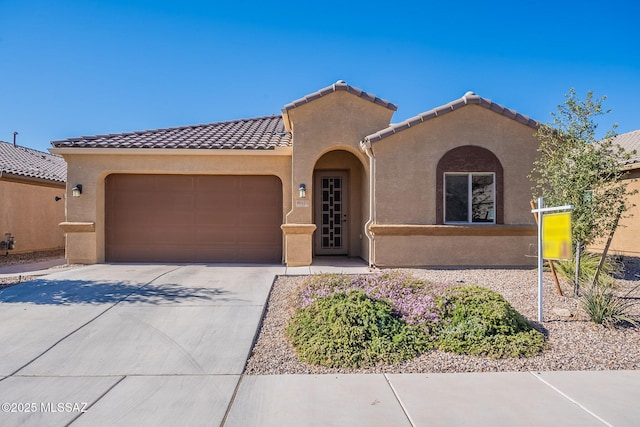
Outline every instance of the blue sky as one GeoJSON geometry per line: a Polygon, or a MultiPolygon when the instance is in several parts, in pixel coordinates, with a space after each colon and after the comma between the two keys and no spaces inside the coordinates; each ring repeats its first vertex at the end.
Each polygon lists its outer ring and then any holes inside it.
{"type": "Polygon", "coordinates": [[[460,97],[469,90],[545,123],[572,86],[582,98],[588,90],[607,98],[605,106],[613,111],[599,124],[602,134],[617,122],[619,134],[640,128],[640,111],[636,100],[640,93],[640,3],[634,0],[521,2],[517,1],[337,1],[172,1],[65,1],[0,0],[0,140],[11,142],[14,130],[19,132],[18,144],[42,150],[49,148],[51,140],[80,136],[204,123],[277,114],[285,104],[341,80],[400,106],[391,121],[397,122],[460,97]]]}

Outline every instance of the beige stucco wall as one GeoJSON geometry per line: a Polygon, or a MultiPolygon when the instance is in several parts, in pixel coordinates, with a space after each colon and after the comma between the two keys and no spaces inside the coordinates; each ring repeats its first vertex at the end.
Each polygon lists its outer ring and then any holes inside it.
{"type": "MultiPolygon", "coordinates": [[[[336,91],[289,110],[285,112],[291,124],[293,136],[292,172],[293,197],[297,199],[297,189],[300,183],[305,183],[307,190],[307,200],[314,201],[314,170],[320,168],[349,169],[352,187],[359,187],[361,193],[354,193],[351,206],[354,210],[351,215],[359,216],[358,227],[350,227],[350,255],[368,258],[368,246],[364,232],[363,225],[368,217],[368,187],[369,161],[367,157],[359,148],[359,143],[366,136],[388,126],[393,113],[390,109],[359,97],[345,91],[336,91]],[[322,157],[326,154],[336,150],[350,153],[352,156],[332,157],[322,157]],[[360,163],[361,171],[356,173],[355,158],[360,163]]],[[[291,224],[313,224],[313,203],[308,207],[297,207],[295,199],[292,204],[293,208],[286,216],[286,223],[291,224]]]]}
{"type": "MultiPolygon", "coordinates": [[[[376,162],[376,224],[436,225],[436,168],[439,160],[448,151],[458,146],[473,145],[488,149],[499,159],[504,170],[504,224],[528,225],[530,229],[530,236],[496,236],[472,237],[441,238],[433,236],[386,236],[375,240],[375,264],[383,265],[534,265],[535,259],[527,257],[530,245],[535,243],[534,220],[530,212],[531,184],[527,177],[537,153],[537,141],[533,136],[535,129],[482,107],[472,104],[430,120],[381,140],[372,144],[376,162]]],[[[500,229],[500,225],[483,225],[475,226],[500,229]]]]}
{"type": "MultiPolygon", "coordinates": [[[[636,191],[636,194],[630,197],[628,205],[630,208],[623,216],[619,222],[619,226],[614,235],[609,250],[609,255],[622,255],[640,257],[640,167],[630,171],[627,177],[628,187],[629,191],[636,191]]],[[[607,239],[603,240],[593,245],[591,249],[597,251],[603,251],[607,239]]]]}
{"type": "Polygon", "coordinates": [[[65,228],[67,232],[67,257],[69,262],[88,263],[105,262],[105,180],[108,175],[116,173],[138,174],[201,174],[224,175],[273,175],[279,177],[283,185],[283,215],[291,209],[291,164],[290,149],[266,150],[250,155],[237,150],[125,149],[75,149],[62,148],[50,150],[64,157],[68,164],[67,213],[65,228]],[[83,191],[81,197],[75,198],[71,196],[71,188],[77,184],[83,184],[83,191]],[[95,224],[93,231],[90,223],[95,224]]]}
{"type": "Polygon", "coordinates": [[[35,183],[15,181],[0,180],[0,240],[4,240],[5,233],[12,233],[15,239],[15,249],[9,253],[33,252],[41,250],[60,249],[64,247],[64,232],[57,226],[65,217],[64,200],[55,201],[55,196],[62,197],[65,191],[63,186],[49,186],[35,183]]]}
{"type": "Polygon", "coordinates": [[[376,264],[380,267],[411,267],[415,266],[428,267],[502,267],[506,266],[515,267],[535,265],[535,237],[511,236],[377,236],[375,240],[376,248],[376,264]]]}

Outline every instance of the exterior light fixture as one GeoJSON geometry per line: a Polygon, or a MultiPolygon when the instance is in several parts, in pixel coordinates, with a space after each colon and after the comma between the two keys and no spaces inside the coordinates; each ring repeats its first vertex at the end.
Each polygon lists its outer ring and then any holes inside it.
{"type": "Polygon", "coordinates": [[[57,202],[63,198],[59,196],[55,196],[54,200],[57,202]]]}
{"type": "Polygon", "coordinates": [[[82,193],[82,186],[81,184],[77,184],[76,186],[72,188],[72,193],[73,197],[80,197],[80,196],[82,193]]]}
{"type": "Polygon", "coordinates": [[[303,183],[301,183],[299,187],[299,198],[305,198],[306,196],[306,185],[303,183]]]}

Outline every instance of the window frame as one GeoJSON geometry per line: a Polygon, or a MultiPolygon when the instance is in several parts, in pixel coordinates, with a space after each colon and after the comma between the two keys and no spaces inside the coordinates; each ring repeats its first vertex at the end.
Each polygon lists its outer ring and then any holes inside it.
{"type": "Polygon", "coordinates": [[[446,225],[472,225],[476,226],[489,225],[496,225],[496,220],[497,192],[496,185],[497,173],[490,171],[462,171],[458,172],[454,171],[448,171],[443,173],[442,178],[442,184],[443,196],[442,205],[443,223],[446,225]],[[447,176],[467,176],[467,221],[447,221],[447,214],[446,210],[447,202],[447,191],[446,187],[447,181],[447,176]],[[490,221],[473,222],[473,190],[472,181],[474,176],[492,176],[492,185],[491,185],[493,208],[492,207],[493,214],[490,221]]]}

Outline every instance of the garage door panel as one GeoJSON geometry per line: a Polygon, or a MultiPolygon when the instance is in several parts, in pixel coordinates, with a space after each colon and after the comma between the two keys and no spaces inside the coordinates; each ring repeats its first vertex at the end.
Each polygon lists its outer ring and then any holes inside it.
{"type": "Polygon", "coordinates": [[[238,236],[238,242],[245,244],[251,243],[257,240],[262,241],[275,241],[281,235],[273,230],[266,229],[262,228],[247,228],[239,231],[238,236]]]}
{"type": "Polygon", "coordinates": [[[235,226],[237,223],[237,218],[238,214],[229,211],[225,211],[219,210],[220,211],[209,212],[198,214],[196,218],[199,224],[211,225],[213,226],[218,225],[231,226],[235,226]]]}
{"type": "Polygon", "coordinates": [[[105,226],[106,254],[107,261],[156,262],[281,262],[282,250],[282,187],[279,178],[271,176],[210,176],[188,175],[138,175],[118,174],[107,177],[106,186],[106,222],[105,226]]]}
{"type": "Polygon", "coordinates": [[[237,243],[238,239],[238,234],[237,230],[230,229],[227,227],[212,227],[201,231],[197,236],[197,241],[202,244],[205,243],[217,244],[222,243],[229,244],[233,245],[237,243]]]}

